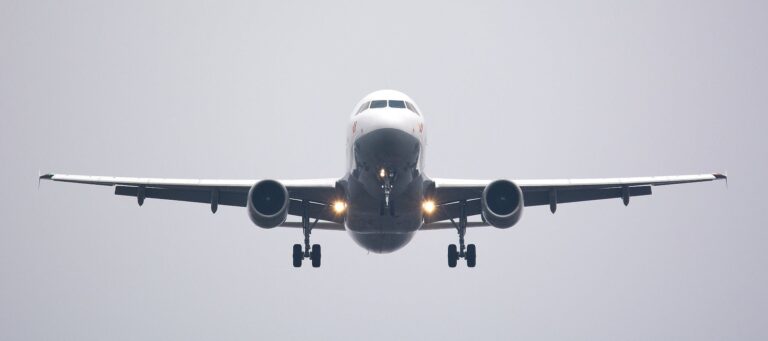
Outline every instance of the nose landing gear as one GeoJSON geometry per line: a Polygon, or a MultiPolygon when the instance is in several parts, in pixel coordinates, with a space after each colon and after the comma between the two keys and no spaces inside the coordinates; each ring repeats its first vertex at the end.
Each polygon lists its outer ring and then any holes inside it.
{"type": "Polygon", "coordinates": [[[309,218],[308,209],[309,205],[308,201],[304,200],[302,202],[302,227],[304,238],[304,249],[301,244],[294,244],[293,247],[292,258],[294,267],[301,267],[304,258],[309,258],[311,261],[312,267],[319,268],[321,264],[321,246],[318,244],[313,244],[310,249],[310,237],[311,231],[319,219],[316,218],[314,222],[310,223],[309,218]]]}
{"type": "Polygon", "coordinates": [[[393,182],[395,178],[396,174],[393,170],[389,170],[382,168],[379,172],[379,177],[381,181],[381,187],[384,193],[384,199],[380,211],[380,215],[386,215],[387,213],[392,216],[395,216],[394,207],[391,202],[391,193],[394,187],[393,182]]]}
{"type": "Polygon", "coordinates": [[[466,232],[467,222],[466,205],[466,201],[462,201],[461,204],[460,215],[458,225],[452,218],[451,221],[456,228],[459,235],[459,247],[457,248],[456,244],[450,244],[448,247],[448,266],[452,268],[456,267],[459,258],[465,258],[468,267],[472,268],[476,266],[476,246],[473,244],[465,245],[464,237],[466,232]]]}

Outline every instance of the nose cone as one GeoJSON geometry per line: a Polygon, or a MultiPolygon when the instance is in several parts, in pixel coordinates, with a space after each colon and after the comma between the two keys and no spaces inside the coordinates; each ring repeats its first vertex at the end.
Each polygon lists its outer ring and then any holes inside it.
{"type": "Polygon", "coordinates": [[[402,131],[415,136],[419,133],[418,129],[420,122],[419,116],[405,109],[383,108],[379,109],[370,109],[356,117],[356,126],[362,130],[359,131],[360,135],[382,129],[394,129],[402,131]]]}
{"type": "Polygon", "coordinates": [[[419,156],[420,148],[419,140],[411,134],[402,130],[393,128],[379,128],[365,134],[355,141],[356,157],[359,161],[365,161],[372,165],[394,167],[406,167],[417,160],[419,156]]]}

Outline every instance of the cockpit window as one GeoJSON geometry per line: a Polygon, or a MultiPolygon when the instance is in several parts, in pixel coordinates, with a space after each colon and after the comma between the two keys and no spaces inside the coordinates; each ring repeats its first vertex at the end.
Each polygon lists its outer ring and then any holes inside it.
{"type": "Polygon", "coordinates": [[[378,108],[383,108],[387,107],[387,101],[385,100],[373,100],[375,101],[371,101],[370,107],[371,109],[378,108]]]}
{"type": "Polygon", "coordinates": [[[365,110],[368,109],[370,102],[366,102],[364,103],[363,103],[359,109],[358,108],[357,114],[359,114],[365,110]]]}
{"type": "Polygon", "coordinates": [[[367,109],[386,108],[386,107],[402,109],[407,109],[418,115],[421,115],[412,103],[401,100],[374,100],[367,102],[363,103],[356,113],[356,115],[361,113],[367,109]]]}
{"type": "Polygon", "coordinates": [[[419,112],[418,112],[413,104],[409,102],[405,102],[406,105],[409,110],[417,114],[419,114],[419,112]]]}

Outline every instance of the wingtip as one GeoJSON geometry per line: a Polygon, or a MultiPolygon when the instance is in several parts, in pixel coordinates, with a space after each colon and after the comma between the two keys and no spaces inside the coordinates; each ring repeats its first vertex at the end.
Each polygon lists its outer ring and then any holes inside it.
{"type": "Polygon", "coordinates": [[[38,177],[37,188],[39,192],[41,181],[41,180],[45,179],[46,180],[50,180],[53,178],[54,174],[50,173],[48,173],[41,175],[41,173],[42,172],[38,171],[38,177]]]}
{"type": "Polygon", "coordinates": [[[716,180],[724,180],[725,182],[726,188],[728,188],[728,178],[727,171],[724,173],[714,173],[713,176],[714,176],[716,180]]]}

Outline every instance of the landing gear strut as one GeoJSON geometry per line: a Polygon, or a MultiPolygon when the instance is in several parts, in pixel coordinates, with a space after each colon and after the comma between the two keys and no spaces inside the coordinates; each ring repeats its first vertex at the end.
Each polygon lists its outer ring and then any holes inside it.
{"type": "Polygon", "coordinates": [[[460,214],[458,225],[452,218],[451,221],[456,228],[459,235],[459,248],[454,244],[450,244],[448,247],[448,266],[452,268],[456,267],[459,258],[466,258],[467,266],[471,268],[475,267],[476,263],[476,247],[473,243],[465,246],[465,242],[464,238],[466,231],[467,224],[466,201],[461,201],[460,214]]]}
{"type": "Polygon", "coordinates": [[[382,168],[379,173],[379,175],[381,182],[381,187],[384,193],[384,201],[382,202],[382,206],[380,210],[380,214],[384,215],[388,213],[390,216],[395,216],[394,207],[391,202],[391,193],[394,187],[392,183],[394,180],[396,175],[393,170],[389,170],[382,168]]]}
{"type": "Polygon", "coordinates": [[[302,244],[294,244],[292,256],[294,267],[301,267],[303,259],[307,258],[311,259],[312,267],[318,268],[321,264],[321,246],[318,244],[313,244],[310,249],[310,235],[312,229],[319,219],[315,219],[311,224],[308,211],[309,207],[309,202],[303,199],[302,204],[302,227],[304,238],[304,246],[302,250],[302,244]]]}

